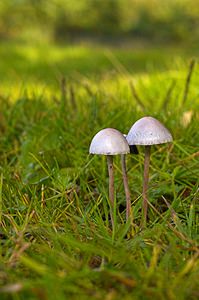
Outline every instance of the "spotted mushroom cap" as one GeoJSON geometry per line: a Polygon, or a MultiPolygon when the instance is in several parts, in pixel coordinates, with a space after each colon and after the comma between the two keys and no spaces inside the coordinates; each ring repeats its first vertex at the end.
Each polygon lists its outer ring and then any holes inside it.
{"type": "Polygon", "coordinates": [[[115,129],[111,128],[105,128],[107,129],[103,129],[96,134],[93,138],[90,145],[89,152],[91,154],[112,155],[122,154],[126,154],[130,152],[129,146],[126,140],[126,139],[121,132],[115,129]]]}
{"type": "Polygon", "coordinates": [[[171,134],[167,128],[161,123],[156,119],[152,117],[144,117],[136,121],[128,133],[127,138],[129,145],[147,145],[160,144],[170,142],[172,142],[173,139],[171,134]]]}

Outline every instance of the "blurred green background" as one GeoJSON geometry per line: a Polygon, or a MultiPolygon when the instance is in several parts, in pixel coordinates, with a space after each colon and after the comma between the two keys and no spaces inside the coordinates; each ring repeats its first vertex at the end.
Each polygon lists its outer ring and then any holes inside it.
{"type": "Polygon", "coordinates": [[[42,39],[65,42],[86,37],[105,40],[110,42],[114,38],[137,38],[150,41],[173,42],[177,42],[198,41],[199,35],[199,0],[166,0],[162,1],[156,0],[80,0],[53,0],[49,1],[45,0],[2,0],[0,4],[0,35],[1,39],[8,39],[19,38],[23,40],[35,40],[42,39]]]}
{"type": "Polygon", "coordinates": [[[155,0],[61,0],[1,0],[0,5],[0,56],[1,60],[0,75],[1,85],[0,92],[7,95],[13,94],[18,95],[25,87],[42,90],[57,89],[63,76],[70,80],[76,80],[83,76],[97,80],[106,74],[114,79],[112,72],[128,72],[133,76],[145,73],[149,75],[155,71],[181,70],[186,67],[191,57],[198,56],[199,26],[199,0],[167,0],[163,1],[155,0]]]}

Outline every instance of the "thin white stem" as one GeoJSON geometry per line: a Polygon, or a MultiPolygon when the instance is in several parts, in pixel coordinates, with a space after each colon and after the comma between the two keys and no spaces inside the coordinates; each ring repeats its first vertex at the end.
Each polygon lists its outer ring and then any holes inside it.
{"type": "Polygon", "coordinates": [[[114,173],[113,160],[113,156],[109,155],[107,155],[107,161],[109,177],[109,197],[111,209],[111,213],[110,214],[111,218],[112,228],[114,228],[114,220],[113,216],[114,208],[114,173]]]}
{"type": "Polygon", "coordinates": [[[121,158],[122,172],[124,188],[126,197],[126,220],[128,221],[129,217],[130,219],[131,213],[131,199],[129,187],[128,180],[128,178],[126,166],[126,156],[125,154],[121,154],[121,158]]]}
{"type": "Polygon", "coordinates": [[[148,202],[148,191],[149,173],[150,155],[150,151],[151,147],[152,146],[148,145],[146,146],[145,147],[145,153],[144,166],[144,170],[143,187],[143,194],[142,192],[143,198],[143,224],[145,227],[147,220],[148,202]]]}

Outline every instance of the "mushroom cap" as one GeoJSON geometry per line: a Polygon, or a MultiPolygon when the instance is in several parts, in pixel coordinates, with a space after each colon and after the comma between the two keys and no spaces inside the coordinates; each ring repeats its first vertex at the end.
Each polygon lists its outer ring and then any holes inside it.
{"type": "Polygon", "coordinates": [[[152,117],[143,117],[134,123],[134,124],[129,131],[127,136],[127,140],[130,146],[131,145],[147,145],[160,144],[170,142],[172,142],[173,139],[171,134],[167,128],[161,123],[156,119],[152,117]]]}
{"type": "Polygon", "coordinates": [[[103,129],[96,134],[93,138],[90,145],[89,152],[91,154],[112,155],[122,154],[126,154],[130,152],[129,146],[126,139],[121,132],[115,129],[111,128],[105,128],[107,129],[103,129]]]}
{"type": "MultiPolygon", "coordinates": [[[[136,146],[137,145],[129,145],[131,155],[132,154],[139,154],[138,150],[136,146]]],[[[123,134],[124,137],[127,138],[127,134],[123,134]]]]}

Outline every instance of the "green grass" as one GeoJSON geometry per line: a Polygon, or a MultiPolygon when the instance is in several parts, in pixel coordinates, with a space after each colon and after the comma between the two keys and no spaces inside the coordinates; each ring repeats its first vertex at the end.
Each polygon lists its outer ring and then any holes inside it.
{"type": "Polygon", "coordinates": [[[1,73],[0,154],[1,158],[0,197],[1,244],[0,253],[0,299],[48,299],[52,300],[73,299],[198,299],[199,293],[198,283],[199,269],[199,218],[198,191],[199,157],[198,152],[199,142],[198,131],[199,111],[198,88],[199,72],[196,64],[190,83],[188,97],[183,105],[183,98],[188,67],[189,55],[177,54],[171,59],[172,52],[149,49],[136,51],[114,50],[112,54],[100,48],[85,47],[65,48],[53,47],[48,49],[48,56],[43,48],[7,44],[0,47],[0,52],[6,54],[1,73]],[[91,139],[98,130],[107,127],[114,127],[125,133],[137,119],[145,115],[155,116],[170,129],[174,138],[173,145],[161,145],[153,147],[150,171],[150,183],[149,196],[150,200],[149,221],[146,229],[141,230],[140,225],[141,219],[143,156],[143,148],[139,147],[139,155],[128,155],[127,160],[134,221],[133,226],[125,223],[125,202],[119,156],[115,158],[116,175],[115,182],[117,198],[116,221],[115,233],[111,231],[107,190],[108,183],[106,161],[104,157],[88,156],[88,150],[91,139]],[[132,79],[136,90],[144,105],[143,111],[133,97],[129,83],[132,79]],[[169,88],[174,80],[175,86],[165,106],[165,99],[169,88]],[[192,114],[191,122],[187,124],[182,120],[188,114],[192,114]],[[66,88],[63,81],[59,88],[61,77],[66,77],[66,88]]]}
{"type": "Polygon", "coordinates": [[[172,70],[181,70],[186,66],[190,56],[198,55],[198,49],[185,49],[174,46],[166,46],[153,47],[136,43],[125,44],[120,48],[112,48],[105,46],[87,44],[77,45],[67,45],[59,46],[48,44],[28,44],[9,42],[0,44],[0,54],[2,58],[0,71],[1,87],[1,92],[8,94],[12,91],[18,96],[26,88],[39,92],[55,90],[62,76],[66,76],[70,80],[76,80],[81,76],[92,78],[94,81],[106,75],[109,77],[111,72],[116,74],[121,71],[121,63],[122,65],[122,73],[124,68],[132,75],[145,74],[149,75],[155,72],[162,72],[172,70]]]}

